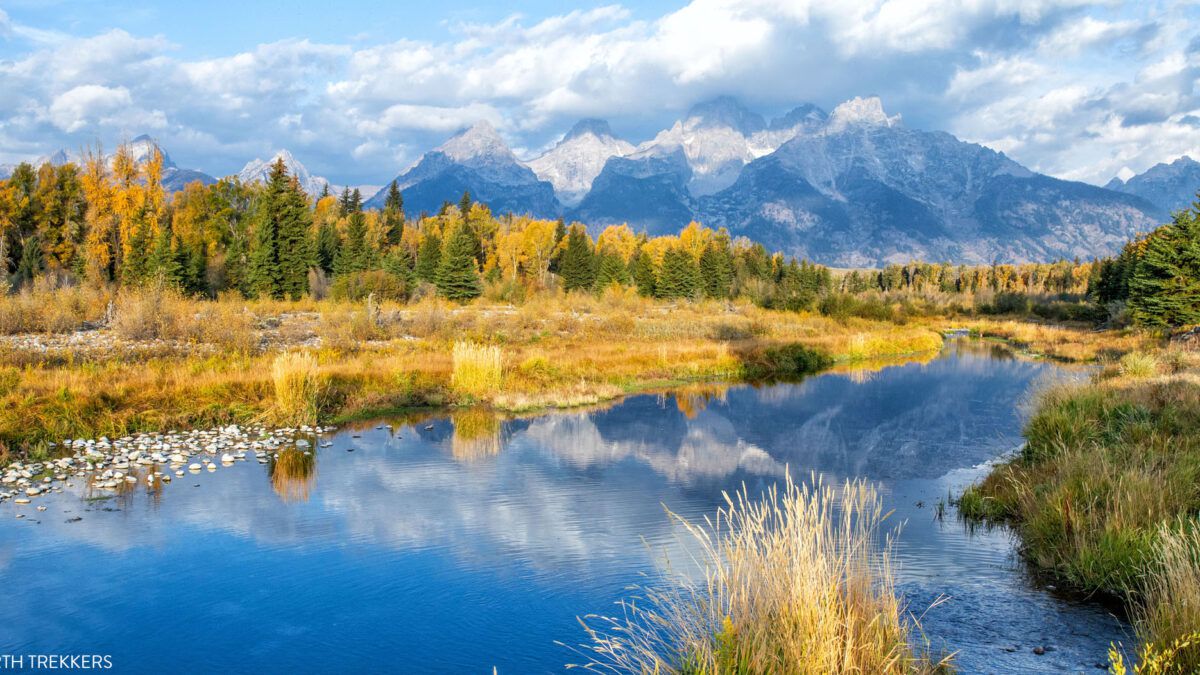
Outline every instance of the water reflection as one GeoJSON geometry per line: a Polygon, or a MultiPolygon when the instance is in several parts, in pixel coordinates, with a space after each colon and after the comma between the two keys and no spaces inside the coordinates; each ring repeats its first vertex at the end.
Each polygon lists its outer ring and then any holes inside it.
{"type": "Polygon", "coordinates": [[[217,599],[238,598],[238,617],[262,628],[261,647],[249,654],[232,636],[216,635],[196,662],[247,669],[395,669],[395,654],[415,670],[533,672],[557,670],[569,657],[552,643],[579,639],[575,615],[607,610],[674,539],[662,506],[692,519],[705,516],[743,482],[755,491],[784,476],[866,477],[878,482],[897,523],[906,521],[897,551],[904,588],[918,611],[943,593],[954,597],[924,622],[932,638],[964,651],[964,669],[1019,672],[1033,666],[1070,669],[1117,635],[1101,613],[1060,603],[1025,584],[1004,531],[971,534],[950,519],[937,522],[928,506],[979,475],[979,464],[1017,446],[1020,426],[1012,402],[1050,366],[961,345],[925,362],[886,367],[867,377],[857,372],[836,372],[772,387],[691,387],[665,396],[636,396],[607,408],[508,419],[480,410],[455,410],[448,417],[423,413],[345,428],[318,451],[283,450],[264,467],[248,462],[180,479],[150,495],[137,488],[103,501],[86,502],[84,488],[45,500],[51,510],[18,522],[0,508],[0,582],[7,582],[13,611],[39,620],[14,623],[0,638],[0,651],[94,649],[99,643],[151,671],[162,654],[189,655],[171,630],[145,633],[151,627],[209,625],[229,618],[212,612],[217,599]],[[1018,643],[1035,633],[1060,647],[1033,664],[1028,650],[995,662],[1000,643],[1018,643]],[[146,592],[176,594],[169,604],[128,603],[121,591],[130,575],[145,579],[146,592]],[[198,567],[237,564],[239,571],[179,585],[198,567]],[[322,637],[306,645],[281,634],[271,642],[274,627],[322,637]],[[47,605],[44,597],[86,597],[88,601],[67,606],[47,605]],[[259,580],[257,588],[240,583],[245,574],[259,580]],[[241,661],[220,661],[226,650],[241,661]]]}
{"type": "Polygon", "coordinates": [[[316,455],[312,452],[292,446],[283,449],[269,457],[267,466],[272,486],[277,495],[285,502],[307,502],[316,480],[316,455]]]}

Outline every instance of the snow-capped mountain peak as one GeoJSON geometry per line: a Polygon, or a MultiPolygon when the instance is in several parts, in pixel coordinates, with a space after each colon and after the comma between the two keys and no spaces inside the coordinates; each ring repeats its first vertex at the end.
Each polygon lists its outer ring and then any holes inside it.
{"type": "Polygon", "coordinates": [[[827,132],[836,133],[852,126],[877,126],[890,127],[898,125],[900,121],[900,115],[889,116],[885,113],[880,98],[876,96],[869,97],[856,97],[837,106],[830,115],[827,127],[827,132]]]}
{"type": "Polygon", "coordinates": [[[295,177],[303,189],[311,196],[319,195],[328,186],[331,191],[335,190],[326,178],[318,176],[313,176],[303,164],[293,156],[291,152],[285,149],[280,149],[267,160],[257,158],[249,162],[236,175],[242,183],[267,183],[272,166],[278,159],[282,159],[289,175],[295,177]]]}
{"type": "Polygon", "coordinates": [[[436,149],[455,162],[466,162],[483,158],[515,158],[505,142],[493,126],[484,119],[457,133],[436,149]]]}
{"type": "Polygon", "coordinates": [[[735,130],[744,136],[748,136],[764,129],[766,125],[762,117],[746,108],[735,98],[728,96],[722,96],[693,106],[682,124],[689,129],[718,128],[724,127],[735,130]]]}
{"type": "Polygon", "coordinates": [[[530,161],[528,165],[540,179],[550,182],[562,202],[569,205],[577,204],[590,189],[593,181],[609,158],[627,155],[634,151],[634,145],[615,137],[606,121],[594,119],[585,119],[577,122],[565,136],[554,147],[530,161]]]}

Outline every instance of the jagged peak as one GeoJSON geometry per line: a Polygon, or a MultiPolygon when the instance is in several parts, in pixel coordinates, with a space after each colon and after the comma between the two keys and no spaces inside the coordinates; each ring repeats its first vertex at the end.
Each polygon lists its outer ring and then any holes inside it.
{"type": "Polygon", "coordinates": [[[486,120],[480,120],[471,126],[459,131],[435,150],[456,161],[462,161],[480,157],[495,156],[512,157],[512,152],[491,123],[486,120]]]}
{"type": "Polygon", "coordinates": [[[851,126],[880,126],[889,127],[898,125],[900,121],[900,115],[888,116],[884,110],[881,99],[877,96],[856,97],[840,104],[830,113],[828,127],[829,131],[839,131],[851,126]]]}
{"type": "Polygon", "coordinates": [[[612,131],[608,122],[602,119],[590,118],[585,118],[576,122],[563,138],[562,143],[586,134],[591,134],[599,138],[616,138],[612,131]]]}
{"type": "Polygon", "coordinates": [[[771,120],[768,129],[775,130],[790,129],[802,124],[806,125],[815,125],[824,124],[830,116],[824,110],[810,103],[804,103],[794,108],[782,116],[771,120]]]}
{"type": "Polygon", "coordinates": [[[766,124],[762,116],[749,110],[738,100],[731,96],[719,96],[713,99],[696,104],[688,112],[686,121],[691,126],[700,128],[711,127],[727,127],[736,130],[745,135],[760,131],[765,128],[766,124]]]}

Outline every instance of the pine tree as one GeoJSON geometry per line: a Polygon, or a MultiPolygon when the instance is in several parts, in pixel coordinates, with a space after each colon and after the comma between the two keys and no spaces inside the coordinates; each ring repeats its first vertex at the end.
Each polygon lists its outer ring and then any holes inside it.
{"type": "Polygon", "coordinates": [[[169,222],[161,227],[150,256],[149,264],[150,276],[161,283],[178,288],[182,288],[183,268],[178,257],[179,249],[173,237],[169,222]]]}
{"type": "Polygon", "coordinates": [[[411,289],[415,281],[414,262],[412,255],[406,246],[398,245],[391,248],[384,258],[382,267],[385,272],[403,281],[406,291],[411,289]]]}
{"type": "Polygon", "coordinates": [[[402,239],[405,222],[405,218],[403,210],[403,199],[396,180],[393,180],[390,185],[385,200],[384,208],[382,213],[386,245],[391,246],[399,244],[402,239]]]}
{"type": "Polygon", "coordinates": [[[472,200],[469,191],[464,191],[459,203],[459,210],[464,223],[466,223],[471,210],[472,200]]]}
{"type": "Polygon", "coordinates": [[[656,276],[653,261],[648,253],[640,247],[630,262],[630,274],[639,294],[644,297],[654,297],[656,293],[656,276]]]}
{"type": "Polygon", "coordinates": [[[40,239],[36,234],[22,241],[22,249],[16,273],[18,285],[31,282],[44,268],[44,258],[40,239]]]}
{"type": "Polygon", "coordinates": [[[144,283],[150,276],[150,259],[152,240],[150,228],[143,218],[139,218],[133,226],[128,248],[129,253],[121,259],[120,266],[122,283],[127,285],[134,286],[144,283]]]}
{"type": "Polygon", "coordinates": [[[731,254],[727,246],[723,246],[716,241],[708,243],[699,261],[699,271],[705,297],[719,299],[729,297],[733,278],[733,264],[731,254]]]}
{"type": "Polygon", "coordinates": [[[281,296],[280,285],[281,276],[278,263],[277,226],[275,219],[262,212],[257,218],[246,271],[245,289],[250,297],[277,297],[281,296]]]}
{"type": "Polygon", "coordinates": [[[596,267],[590,239],[581,225],[573,225],[567,237],[567,244],[560,263],[560,272],[563,282],[563,288],[568,292],[574,290],[589,290],[594,286],[596,267]]]}
{"type": "Polygon", "coordinates": [[[370,247],[366,239],[367,234],[365,216],[360,212],[352,212],[349,218],[346,233],[346,239],[338,252],[334,265],[335,274],[347,274],[355,272],[365,271],[371,267],[370,247]]]}
{"type": "Polygon", "coordinates": [[[317,230],[314,248],[315,265],[327,273],[333,273],[334,263],[340,249],[340,239],[334,224],[330,222],[323,222],[317,230]]]}
{"type": "Polygon", "coordinates": [[[308,270],[313,257],[308,236],[311,216],[308,206],[308,199],[303,190],[294,179],[286,183],[283,191],[277,195],[278,223],[277,236],[280,276],[280,294],[295,300],[306,294],[308,290],[308,270]]]}
{"type": "Polygon", "coordinates": [[[428,234],[421,241],[414,269],[416,278],[420,281],[428,283],[436,283],[437,271],[441,261],[442,251],[441,241],[439,237],[433,234],[428,234]]]}
{"type": "Polygon", "coordinates": [[[480,280],[474,255],[474,240],[469,228],[465,224],[458,227],[448,241],[436,274],[436,282],[439,292],[445,297],[452,300],[465,300],[477,297],[482,294],[482,285],[480,280]]]}
{"type": "Polygon", "coordinates": [[[629,271],[620,254],[606,248],[598,254],[598,260],[595,284],[596,290],[602,290],[614,284],[624,286],[630,284],[629,271]]]}
{"type": "Polygon", "coordinates": [[[1136,323],[1150,327],[1176,327],[1200,323],[1200,203],[1193,210],[1176,212],[1171,223],[1159,228],[1146,239],[1144,251],[1135,266],[1129,285],[1129,305],[1136,323]]]}
{"type": "Polygon", "coordinates": [[[560,271],[560,266],[563,249],[559,246],[567,234],[567,229],[563,218],[559,217],[556,222],[554,238],[554,252],[549,260],[548,271],[558,274],[560,271]]]}
{"type": "Polygon", "coordinates": [[[662,269],[656,289],[659,298],[693,298],[699,289],[700,283],[698,268],[690,253],[680,248],[670,248],[664,255],[662,269]]]}

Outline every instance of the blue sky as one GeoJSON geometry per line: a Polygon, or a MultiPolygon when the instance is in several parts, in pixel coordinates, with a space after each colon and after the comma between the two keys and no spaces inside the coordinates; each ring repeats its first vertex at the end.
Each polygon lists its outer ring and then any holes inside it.
{"type": "Polygon", "coordinates": [[[913,0],[711,0],[606,4],[443,2],[250,2],[162,3],[0,0],[0,162],[11,162],[98,142],[108,147],[144,132],[158,139],[178,164],[222,175],[282,147],[290,150],[314,172],[339,183],[382,183],[457,129],[481,118],[492,122],[523,158],[550,144],[581,116],[606,117],[618,133],[638,143],[679,118],[691,104],[721,94],[731,94],[768,116],[808,101],[828,109],[853,96],[876,95],[911,127],[944,130],[1005,152],[1031,168],[1061,177],[1097,182],[1186,154],[1200,157],[1200,15],[1194,2],[1090,2],[1086,0],[977,0],[953,3],[913,0]]]}

